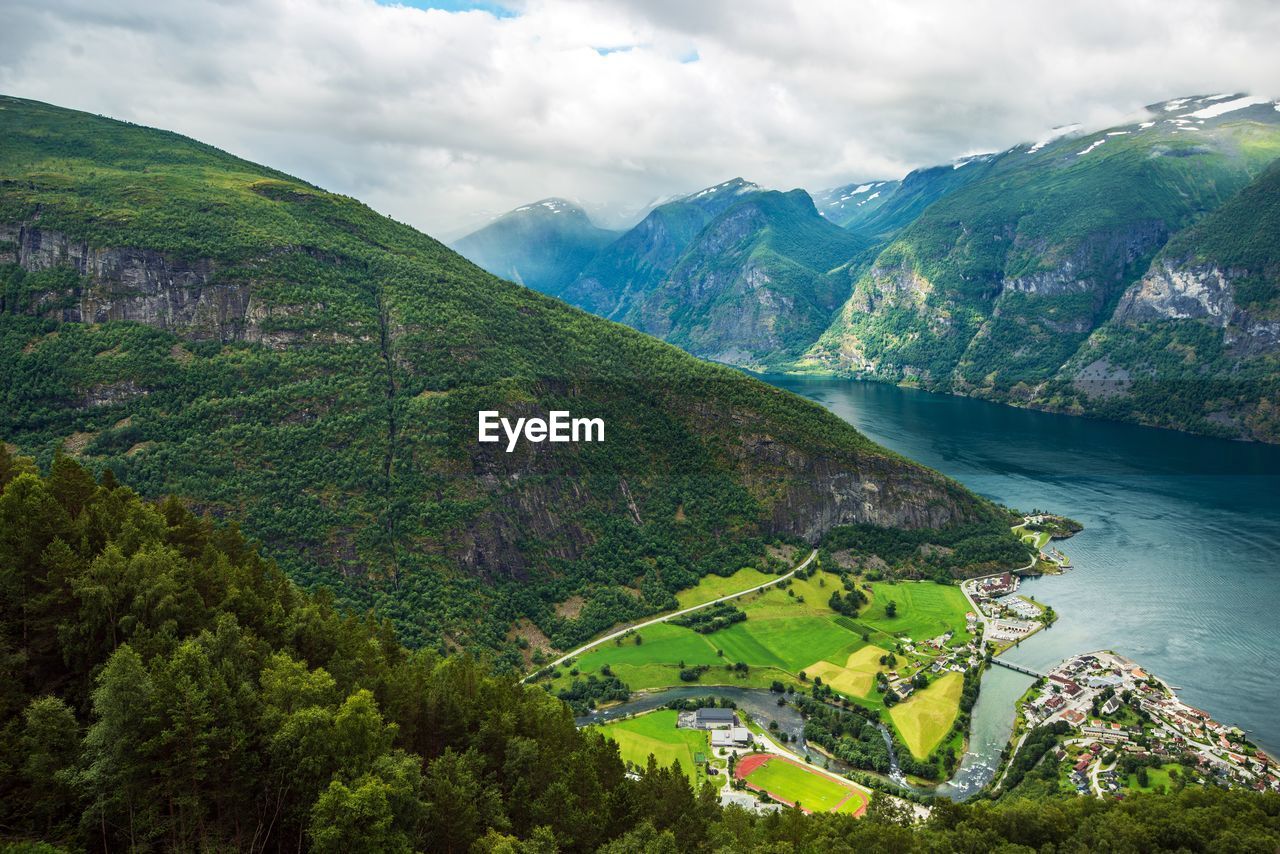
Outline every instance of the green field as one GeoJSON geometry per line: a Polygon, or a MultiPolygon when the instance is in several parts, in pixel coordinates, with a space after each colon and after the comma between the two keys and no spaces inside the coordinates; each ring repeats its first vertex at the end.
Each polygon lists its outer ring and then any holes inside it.
{"type": "Polygon", "coordinates": [[[1167,792],[1172,791],[1173,785],[1170,775],[1170,771],[1176,770],[1180,773],[1184,773],[1182,767],[1176,763],[1167,763],[1162,766],[1147,769],[1148,779],[1148,786],[1139,786],[1136,773],[1128,775],[1127,779],[1124,784],[1130,791],[1151,792],[1162,787],[1167,792]]]}
{"type": "Polygon", "coordinates": [[[970,636],[965,629],[965,614],[971,609],[959,586],[927,582],[872,583],[872,603],[857,617],[859,621],[869,626],[891,634],[906,634],[918,642],[943,634],[949,629],[956,632],[951,645],[967,642],[970,636]],[[891,618],[885,613],[889,601],[897,603],[896,617],[891,618]]]}
{"type": "Polygon", "coordinates": [[[744,778],[752,785],[768,792],[775,797],[812,812],[830,812],[855,813],[868,803],[867,794],[850,783],[839,781],[823,774],[777,757],[769,757],[763,764],[748,773],[744,778]]]}
{"type": "Polygon", "coordinates": [[[681,609],[705,603],[739,591],[747,590],[773,580],[777,580],[778,576],[765,573],[753,568],[745,567],[729,576],[709,575],[703,577],[695,586],[679,592],[676,597],[681,609]]]}
{"type": "MultiPolygon", "coordinates": [[[[841,580],[833,574],[817,573],[810,579],[793,579],[786,590],[771,588],[736,599],[734,604],[748,614],[748,620],[707,635],[667,622],[644,628],[632,636],[595,648],[581,656],[573,666],[560,668],[561,675],[552,684],[556,690],[571,683],[573,667],[583,674],[598,673],[605,664],[635,691],[681,684],[679,676],[681,662],[689,667],[704,665],[714,668],[698,680],[704,684],[730,684],[764,688],[777,679],[799,684],[798,674],[819,659],[843,663],[864,644],[859,633],[844,627],[827,603],[831,592],[840,589],[841,580]],[[740,662],[749,665],[748,674],[730,671],[727,666],[740,662]]],[[[728,579],[704,580],[689,592],[696,598],[716,598],[707,594],[723,595],[728,579]]],[[[769,576],[751,571],[739,571],[734,589],[750,588],[769,576]]]]}
{"type": "Polygon", "coordinates": [[[1025,542],[1033,546],[1038,549],[1042,549],[1051,541],[1052,537],[1051,533],[1047,531],[1027,531],[1024,526],[1020,525],[1013,528],[1013,532],[1017,535],[1025,542]]]}
{"type": "Polygon", "coordinates": [[[950,672],[936,678],[926,687],[890,709],[890,715],[904,742],[916,758],[923,759],[931,753],[948,733],[958,712],[963,686],[963,678],[959,673],[950,672]]]}
{"type": "MultiPolygon", "coordinates": [[[[794,579],[784,588],[775,587],[749,594],[733,602],[747,614],[747,620],[707,635],[668,622],[650,626],[627,638],[592,649],[569,667],[562,667],[552,689],[566,687],[572,680],[574,667],[583,675],[597,673],[606,665],[635,691],[680,685],[680,665],[710,667],[697,682],[708,685],[725,684],[766,688],[774,679],[800,686],[799,673],[819,678],[845,695],[878,704],[880,698],[873,693],[875,673],[882,667],[877,659],[893,646],[895,635],[907,634],[919,642],[953,629],[955,645],[969,640],[963,621],[969,605],[958,587],[932,583],[874,583],[871,602],[855,620],[833,612],[827,603],[832,592],[843,589],[839,576],[821,571],[806,579],[794,579]],[[885,604],[891,600],[897,603],[897,615],[891,619],[885,615],[885,604]],[[738,662],[748,665],[748,673],[730,670],[738,662]],[[861,638],[868,633],[870,644],[861,638]]],[[[749,569],[728,578],[705,579],[689,592],[693,600],[714,598],[728,589],[749,587],[768,577],[749,569]]],[[[908,669],[928,660],[918,656],[899,659],[908,669]]]]}
{"type": "Polygon", "coordinates": [[[706,731],[676,728],[678,713],[673,710],[658,710],[641,716],[603,725],[600,730],[618,745],[623,761],[644,768],[650,755],[654,756],[659,766],[666,767],[677,762],[696,788],[704,777],[694,760],[695,754],[711,755],[706,731]]]}

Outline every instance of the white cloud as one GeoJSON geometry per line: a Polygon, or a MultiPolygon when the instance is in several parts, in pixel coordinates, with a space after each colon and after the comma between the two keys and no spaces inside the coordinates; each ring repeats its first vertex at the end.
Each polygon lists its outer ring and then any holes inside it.
{"type": "Polygon", "coordinates": [[[556,194],[619,207],[741,175],[768,186],[813,188],[899,175],[916,165],[951,161],[958,153],[1001,149],[1070,121],[1095,126],[1172,96],[1218,92],[1280,93],[1280,58],[1271,35],[1280,30],[1280,8],[1269,2],[1204,3],[1190,0],[1045,4],[927,0],[923,3],[735,0],[521,0],[516,17],[380,6],[369,0],[175,0],[162,4],[137,0],[43,0],[41,4],[0,2],[0,90],[179,131],[369,202],[386,213],[441,235],[526,202],[556,194]]]}

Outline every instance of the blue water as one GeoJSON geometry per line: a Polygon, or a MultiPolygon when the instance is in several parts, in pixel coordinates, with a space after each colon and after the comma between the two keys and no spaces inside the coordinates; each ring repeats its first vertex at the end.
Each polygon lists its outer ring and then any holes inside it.
{"type": "Polygon", "coordinates": [[[1007,653],[1008,659],[1044,669],[1075,653],[1105,648],[1133,658],[1180,689],[1180,696],[1225,723],[1241,726],[1264,748],[1280,753],[1280,452],[1280,447],[1230,442],[1129,425],[1049,414],[856,380],[768,375],[765,380],[817,401],[879,443],[949,475],[980,494],[1019,509],[1043,508],[1080,520],[1087,530],[1060,545],[1076,567],[1065,575],[1028,581],[1024,591],[1058,610],[1059,622],[1007,653]]]}

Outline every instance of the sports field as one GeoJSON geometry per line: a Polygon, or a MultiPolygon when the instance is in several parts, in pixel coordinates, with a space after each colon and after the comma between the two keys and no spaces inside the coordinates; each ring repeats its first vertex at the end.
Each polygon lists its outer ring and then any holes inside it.
{"type": "Polygon", "coordinates": [[[893,706],[888,712],[903,741],[917,759],[924,759],[947,735],[956,717],[963,688],[963,678],[959,673],[949,672],[934,679],[926,688],[917,691],[906,700],[893,706]]]}
{"type": "Polygon", "coordinates": [[[838,812],[860,815],[868,804],[868,794],[850,782],[832,777],[810,768],[797,761],[771,754],[753,754],[739,760],[735,768],[735,776],[745,781],[750,788],[767,793],[775,800],[799,807],[806,812],[838,812]]]}
{"type": "Polygon", "coordinates": [[[968,640],[969,636],[965,629],[965,615],[970,609],[968,603],[959,587],[927,581],[894,583],[876,582],[872,584],[873,595],[871,604],[857,617],[859,622],[892,634],[905,633],[917,641],[923,641],[942,634],[949,630],[955,630],[955,643],[968,640]],[[890,600],[896,604],[896,615],[890,619],[885,610],[890,600]]]}
{"type": "Polygon", "coordinates": [[[699,781],[698,770],[694,760],[696,754],[710,755],[706,731],[676,728],[677,712],[673,710],[659,710],[633,718],[604,725],[600,730],[618,745],[623,761],[633,763],[642,768],[646,767],[650,754],[654,756],[659,766],[666,767],[677,761],[696,787],[699,781]]]}

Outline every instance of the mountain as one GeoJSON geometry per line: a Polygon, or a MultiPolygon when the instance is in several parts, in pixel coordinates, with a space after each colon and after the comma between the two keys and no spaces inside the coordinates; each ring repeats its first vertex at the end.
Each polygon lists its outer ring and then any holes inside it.
{"type": "Polygon", "coordinates": [[[842,301],[844,281],[839,269],[867,246],[863,240],[823,219],[805,191],[773,192],[736,179],[660,207],[596,258],[564,296],[567,300],[678,345],[692,353],[726,363],[750,367],[796,356],[825,328],[842,301]]]}
{"type": "Polygon", "coordinates": [[[894,181],[855,182],[838,187],[819,191],[812,194],[814,204],[821,215],[838,226],[849,228],[864,220],[885,204],[902,182],[894,181]]]}
{"type": "Polygon", "coordinates": [[[656,288],[675,265],[683,252],[712,220],[743,197],[763,192],[759,186],[739,177],[657,206],[637,225],[626,232],[591,261],[576,281],[559,295],[571,303],[601,316],[613,317],[628,309],[632,303],[656,288]]]}
{"type": "Polygon", "coordinates": [[[1243,191],[1195,225],[1175,235],[1159,253],[1144,275],[1124,293],[1111,319],[1099,328],[1039,396],[1053,408],[1084,411],[1157,425],[1273,442],[1280,441],[1280,161],[1276,161],[1243,191]]]}
{"type": "MultiPolygon", "coordinates": [[[[852,295],[830,328],[798,364],[808,368],[858,373],[996,400],[1096,414],[1115,413],[1124,408],[1103,395],[1064,393],[1063,382],[1073,382],[1091,335],[1111,320],[1130,287],[1142,279],[1165,244],[1237,195],[1280,154],[1280,114],[1270,100],[1239,95],[1183,98],[1153,105],[1131,122],[1094,133],[1069,135],[984,157],[970,181],[933,201],[889,242],[853,284],[852,295]]],[[[1130,331],[1129,345],[1147,350],[1139,362],[1157,360],[1168,342],[1117,318],[1117,323],[1130,331]]],[[[1180,419],[1179,426],[1231,435],[1250,435],[1242,425],[1207,427],[1228,417],[1204,410],[1197,419],[1180,419]]],[[[1107,370],[1090,358],[1091,373],[1107,370]]],[[[1188,230],[1184,240],[1194,243],[1198,232],[1188,230]]],[[[1229,356],[1222,369],[1239,367],[1229,356]]]]}
{"type": "Polygon", "coordinates": [[[882,244],[893,238],[900,230],[911,223],[929,206],[951,192],[969,184],[986,174],[989,165],[996,159],[994,155],[978,155],[960,159],[951,164],[923,168],[912,171],[884,196],[881,203],[873,207],[869,206],[865,213],[846,222],[844,226],[872,243],[882,244]]]}
{"type": "Polygon", "coordinates": [[[517,208],[454,243],[452,248],[482,268],[498,276],[553,295],[562,291],[601,249],[617,237],[619,233],[596,227],[581,207],[563,199],[551,198],[517,208]]]}
{"type": "MultiPolygon", "coordinates": [[[[1003,525],[1000,511],[943,477],[880,448],[819,406],[484,272],[439,243],[352,200],[180,136],[29,101],[3,97],[0,107],[0,381],[0,438],[47,464],[62,450],[97,472],[109,469],[149,496],[177,494],[203,511],[238,523],[299,582],[333,589],[343,606],[375,609],[412,644],[497,650],[514,657],[533,640],[563,647],[615,623],[669,606],[674,592],[708,573],[762,565],[768,542],[815,542],[833,526],[857,522],[916,529],[965,524],[1003,525]],[[605,422],[602,442],[479,444],[476,414],[486,409],[512,419],[563,410],[605,422]]],[[[737,188],[688,199],[685,207],[713,220],[738,199],[737,188]]]]}

